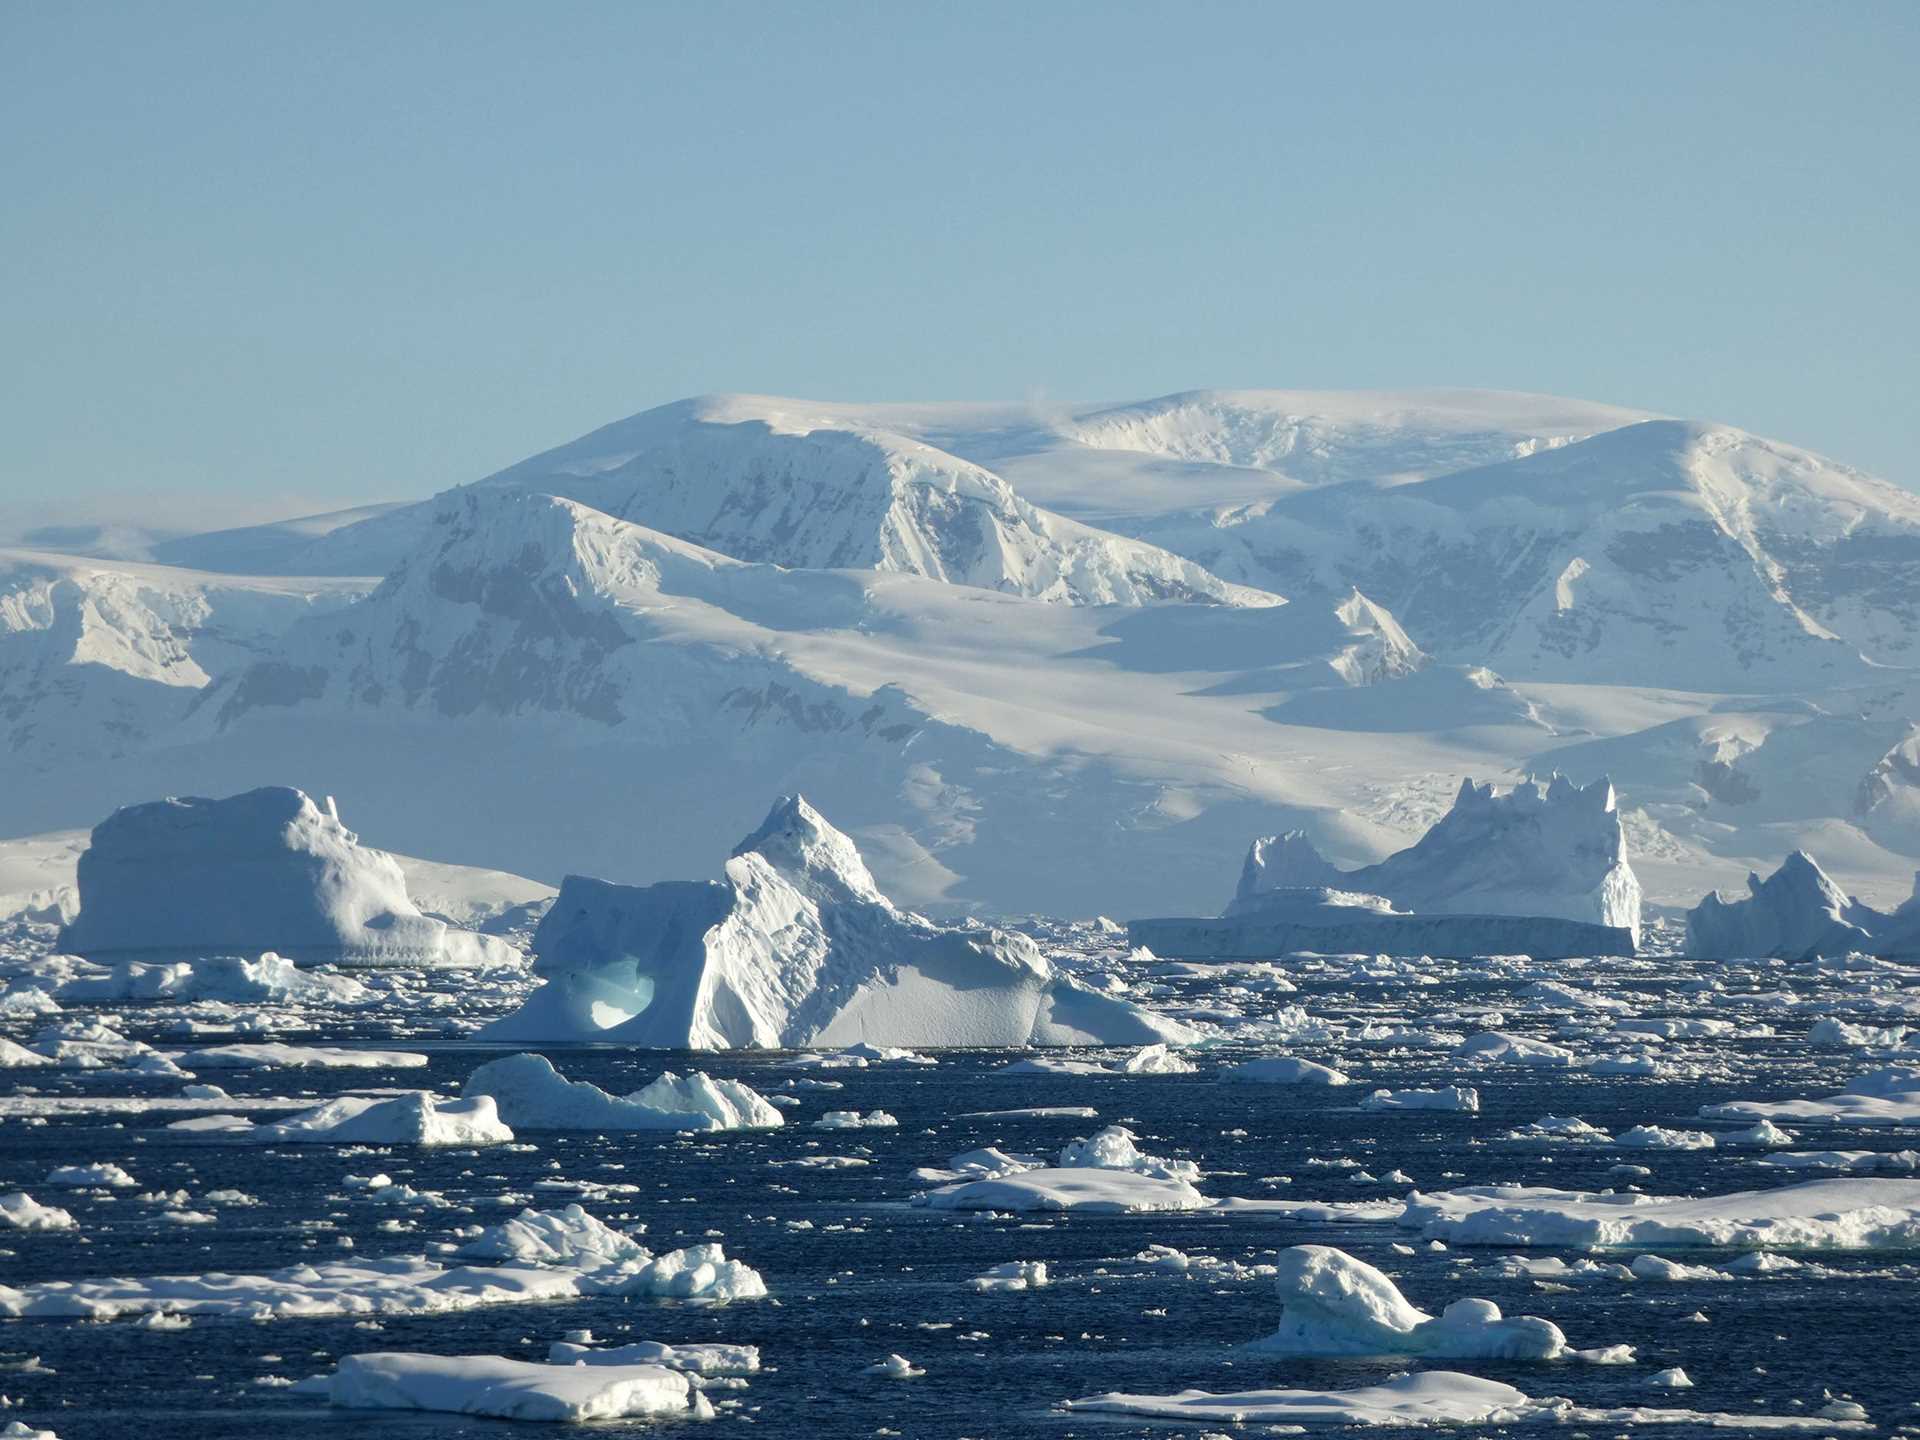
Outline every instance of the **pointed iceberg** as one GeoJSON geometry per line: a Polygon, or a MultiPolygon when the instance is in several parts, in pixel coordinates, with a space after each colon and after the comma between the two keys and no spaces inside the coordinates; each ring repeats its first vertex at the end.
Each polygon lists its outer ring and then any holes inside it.
{"type": "Polygon", "coordinates": [[[520,1042],[597,1041],[651,1048],[781,1048],[866,1043],[923,1047],[1181,1043],[1197,1038],[1192,1029],[1059,975],[1028,938],[999,930],[947,928],[896,907],[880,892],[854,844],[797,795],[779,799],[763,824],[736,848],[719,882],[667,882],[641,887],[570,875],[534,936],[535,972],[545,980],[518,1011],[486,1027],[480,1038],[520,1042]]]}

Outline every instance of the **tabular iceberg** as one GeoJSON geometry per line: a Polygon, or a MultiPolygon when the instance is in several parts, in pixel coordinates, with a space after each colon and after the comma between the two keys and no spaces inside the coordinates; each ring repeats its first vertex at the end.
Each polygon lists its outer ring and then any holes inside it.
{"type": "Polygon", "coordinates": [[[176,798],[124,807],[96,826],[77,867],[80,912],[58,937],[60,950],[100,960],[188,961],[215,954],[277,954],[300,964],[332,963],[361,966],[509,964],[518,954],[506,942],[455,928],[421,913],[408,896],[402,869],[390,855],[361,845],[329,805],[324,811],[298,788],[264,787],[222,799],[176,798]]]}
{"type": "Polygon", "coordinates": [[[1490,785],[1464,780],[1451,810],[1415,844],[1372,866],[1345,872],[1324,859],[1303,831],[1253,841],[1227,916],[1259,914],[1270,908],[1273,892],[1315,887],[1374,894],[1415,913],[1551,917],[1628,930],[1638,944],[1641,891],[1628,860],[1613,787],[1604,777],[1583,788],[1556,774],[1549,784],[1524,783],[1501,795],[1490,785]]]}
{"type": "Polygon", "coordinates": [[[483,1029],[481,1039],[525,1042],[592,1040],[655,1048],[805,1047],[867,1043],[910,1046],[1135,1045],[1196,1039],[1191,1028],[1087,988],[1056,972],[1027,937],[994,929],[947,928],[895,907],[878,889],[853,843],[796,795],[778,800],[763,825],[736,848],[720,882],[665,882],[641,888],[571,875],[534,936],[535,972],[546,980],[517,1012],[483,1029]]]}

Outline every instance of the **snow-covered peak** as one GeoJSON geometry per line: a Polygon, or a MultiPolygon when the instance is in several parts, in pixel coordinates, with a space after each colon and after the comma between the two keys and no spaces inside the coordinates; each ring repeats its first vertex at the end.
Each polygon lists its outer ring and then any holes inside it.
{"type": "Polygon", "coordinates": [[[825,820],[801,795],[780,796],[759,828],[733,849],[733,856],[757,855],[785,880],[819,904],[853,900],[888,906],[852,840],[825,820]]]}
{"type": "Polygon", "coordinates": [[[1353,642],[1337,653],[1329,663],[1348,685],[1365,686],[1414,673],[1426,666],[1428,659],[1386,608],[1375,603],[1356,588],[1333,611],[1354,637],[1353,642]]]}
{"type": "Polygon", "coordinates": [[[1201,390],[1081,414],[1062,424],[1063,433],[1089,448],[1131,451],[1178,460],[1268,470],[1314,485],[1352,481],[1395,483],[1532,454],[1647,418],[1644,412],[1554,397],[1510,392],[1455,390],[1397,392],[1355,391],[1201,390]]]}
{"type": "Polygon", "coordinates": [[[821,407],[764,397],[730,396],[678,402],[616,423],[477,482],[479,488],[528,490],[565,496],[607,513],[745,560],[808,568],[862,568],[917,575],[1068,603],[1137,604],[1165,600],[1270,606],[1279,597],[1221,581],[1193,562],[1149,544],[1094,529],[1027,503],[998,474],[911,436],[879,427],[847,407],[821,407]]]}

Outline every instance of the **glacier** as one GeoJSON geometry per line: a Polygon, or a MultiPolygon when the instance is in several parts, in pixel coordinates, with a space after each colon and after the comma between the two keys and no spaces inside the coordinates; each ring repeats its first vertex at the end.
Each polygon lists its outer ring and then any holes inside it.
{"type": "Polygon", "coordinates": [[[1770,958],[1796,960],[1861,953],[1882,956],[1920,956],[1920,877],[1916,878],[1916,895],[1894,913],[1881,912],[1846,895],[1809,854],[1794,850],[1764,882],[1757,874],[1749,874],[1747,897],[1724,901],[1717,892],[1708,895],[1686,915],[1686,953],[1703,958],[1770,958]]]}
{"type": "Polygon", "coordinates": [[[896,907],[880,892],[854,844],[797,795],[778,800],[761,826],[736,846],[721,881],[627,885],[570,875],[533,937],[534,973],[545,981],[518,1011],[483,1028],[480,1039],[516,1042],[591,1041],[661,1049],[801,1048],[866,1044],[922,1047],[1103,1044],[1138,1045],[1195,1040],[1193,1028],[1093,990],[1057,972],[1027,937],[1003,930],[948,928],[896,907]]]}

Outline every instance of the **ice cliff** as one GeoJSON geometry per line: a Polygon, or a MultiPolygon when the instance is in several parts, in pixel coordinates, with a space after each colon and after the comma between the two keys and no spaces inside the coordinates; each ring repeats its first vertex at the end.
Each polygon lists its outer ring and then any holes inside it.
{"type": "Polygon", "coordinates": [[[264,787],[222,799],[174,798],[120,808],[94,828],[76,867],[80,912],[59,936],[59,949],[92,959],[174,961],[224,954],[257,955],[270,951],[300,964],[395,965],[464,965],[511,962],[518,954],[503,941],[464,931],[422,914],[409,897],[401,869],[391,855],[363,846],[339,819],[330,800],[324,811],[298,788],[264,787]]]}
{"type": "Polygon", "coordinates": [[[1027,937],[997,930],[945,928],[896,907],[879,891],[853,843],[796,795],[778,800],[763,825],[737,847],[719,882],[667,882],[639,887],[571,875],[534,936],[535,972],[546,981],[517,1012],[487,1027],[481,1038],[522,1042],[592,1040],[656,1048],[795,1047],[868,1043],[915,1046],[991,1046],[1152,1043],[1194,1038],[1186,1027],[1085,987],[1057,973],[1027,937]]]}

